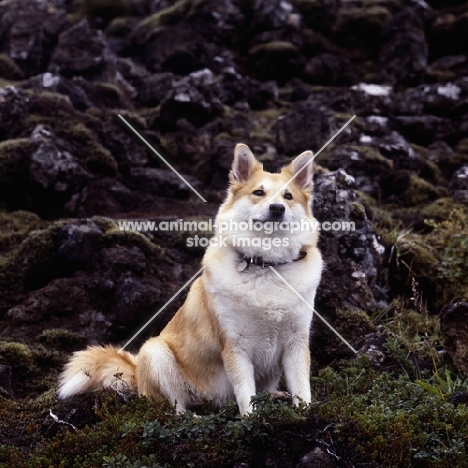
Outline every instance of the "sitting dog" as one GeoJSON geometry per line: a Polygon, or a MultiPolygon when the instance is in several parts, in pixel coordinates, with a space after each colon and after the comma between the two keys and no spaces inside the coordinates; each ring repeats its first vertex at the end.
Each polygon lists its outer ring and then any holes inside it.
{"type": "Polygon", "coordinates": [[[209,399],[218,405],[235,397],[242,415],[251,411],[250,398],[261,390],[275,391],[284,372],[287,387],[296,405],[299,400],[311,402],[309,337],[315,296],[322,272],[322,260],[317,245],[318,237],[311,209],[312,175],[312,153],[306,150],[278,173],[266,172],[246,145],[238,144],[235,149],[227,198],[221,206],[216,219],[216,232],[203,258],[204,272],[193,284],[185,302],[161,333],[145,342],[137,355],[109,346],[104,347],[94,346],[74,354],[60,377],[59,398],[66,398],[72,395],[115,386],[122,382],[136,388],[139,394],[168,399],[181,412],[209,399]]]}

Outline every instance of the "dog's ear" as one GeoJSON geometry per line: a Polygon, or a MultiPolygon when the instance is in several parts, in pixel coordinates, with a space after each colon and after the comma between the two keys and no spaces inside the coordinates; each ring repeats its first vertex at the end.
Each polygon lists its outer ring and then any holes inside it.
{"type": "Polygon", "coordinates": [[[250,178],[254,172],[262,168],[261,164],[257,161],[253,154],[247,145],[243,144],[237,144],[234,150],[234,158],[229,177],[231,183],[240,183],[244,182],[250,178]]]}
{"type": "Polygon", "coordinates": [[[307,190],[311,191],[313,183],[313,153],[310,151],[305,151],[295,158],[287,168],[288,171],[295,177],[294,182],[303,190],[307,190]]]}

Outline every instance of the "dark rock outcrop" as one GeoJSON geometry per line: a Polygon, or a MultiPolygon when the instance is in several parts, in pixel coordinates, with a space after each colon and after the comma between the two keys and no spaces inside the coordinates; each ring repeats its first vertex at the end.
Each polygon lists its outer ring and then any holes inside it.
{"type": "Polygon", "coordinates": [[[441,330],[444,348],[450,356],[456,367],[464,373],[468,375],[468,303],[456,303],[447,306],[440,312],[441,330]]]}

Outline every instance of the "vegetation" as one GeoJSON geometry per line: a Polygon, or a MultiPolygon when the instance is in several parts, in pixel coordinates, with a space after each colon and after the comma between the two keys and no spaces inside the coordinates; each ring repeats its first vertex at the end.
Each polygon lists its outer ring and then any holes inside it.
{"type": "MultiPolygon", "coordinates": [[[[288,401],[271,399],[267,392],[253,399],[254,412],[246,417],[239,417],[235,402],[229,402],[218,411],[206,404],[195,413],[176,414],[170,404],[141,397],[126,397],[110,392],[79,396],[66,403],[57,402],[52,381],[63,362],[55,351],[44,355],[44,349],[11,342],[1,342],[0,361],[19,362],[14,374],[23,376],[23,385],[33,392],[27,381],[37,378],[42,369],[49,368],[50,376],[41,393],[25,400],[2,400],[0,432],[6,436],[0,450],[0,467],[150,467],[172,467],[187,466],[226,467],[243,462],[250,466],[267,466],[267,461],[273,457],[278,466],[296,466],[302,456],[317,446],[326,447],[338,467],[467,467],[468,405],[451,403],[451,396],[468,388],[468,379],[457,372],[439,351],[438,320],[419,307],[416,297],[410,310],[398,301],[372,318],[375,330],[384,337],[385,364],[379,370],[365,354],[338,366],[322,368],[311,380],[315,403],[292,407],[288,401]],[[14,440],[18,430],[23,433],[23,446],[6,443],[9,437],[14,440]]],[[[57,330],[51,330],[43,333],[43,341],[57,348],[75,338],[57,330]]]]}

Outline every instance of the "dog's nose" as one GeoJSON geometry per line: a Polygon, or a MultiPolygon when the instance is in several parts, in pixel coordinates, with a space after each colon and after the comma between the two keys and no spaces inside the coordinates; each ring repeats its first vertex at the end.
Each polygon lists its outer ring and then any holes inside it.
{"type": "Polygon", "coordinates": [[[285,210],[285,205],[278,203],[273,203],[269,205],[269,210],[272,215],[276,216],[280,216],[284,214],[285,210]]]}

